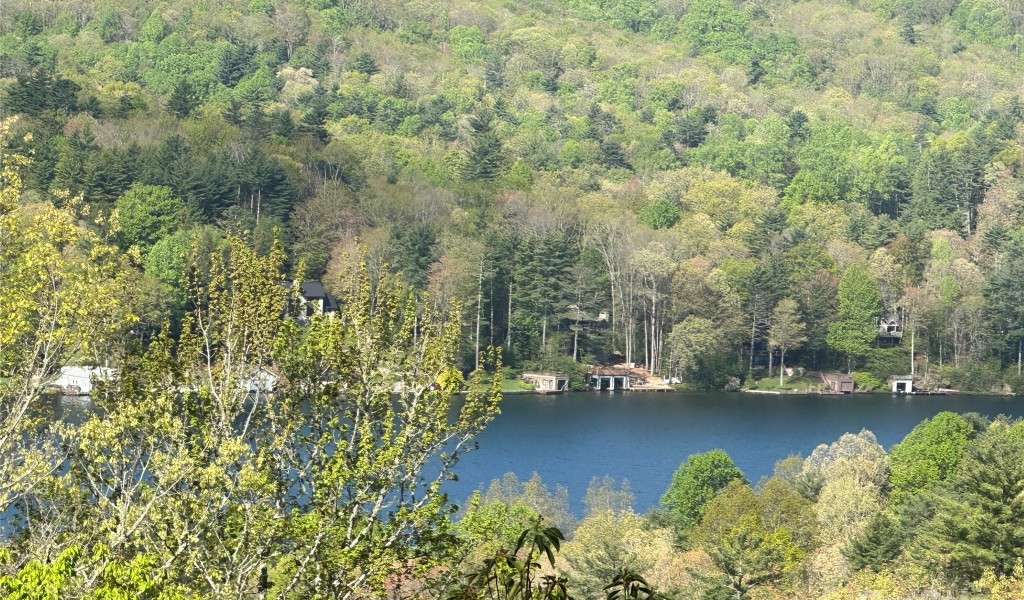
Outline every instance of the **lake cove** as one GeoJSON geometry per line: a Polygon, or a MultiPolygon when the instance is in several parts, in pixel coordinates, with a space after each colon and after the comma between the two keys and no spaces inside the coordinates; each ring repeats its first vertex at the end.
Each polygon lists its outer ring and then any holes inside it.
{"type": "Polygon", "coordinates": [[[613,393],[585,392],[551,396],[527,394],[505,396],[501,413],[478,438],[480,449],[465,456],[455,470],[460,479],[445,486],[453,502],[462,504],[472,491],[511,471],[524,481],[536,470],[549,488],[562,484],[568,488],[573,513],[583,514],[582,498],[592,477],[608,475],[618,480],[627,478],[636,497],[634,509],[642,513],[657,505],[677,466],[691,454],[718,448],[724,449],[752,482],[771,474],[776,461],[794,453],[806,457],[818,444],[834,442],[843,433],[870,429],[887,451],[917,424],[941,411],[975,412],[992,417],[997,415],[1024,416],[1024,397],[964,396],[910,397],[884,394],[828,395],[758,395],[734,393],[613,393]]]}

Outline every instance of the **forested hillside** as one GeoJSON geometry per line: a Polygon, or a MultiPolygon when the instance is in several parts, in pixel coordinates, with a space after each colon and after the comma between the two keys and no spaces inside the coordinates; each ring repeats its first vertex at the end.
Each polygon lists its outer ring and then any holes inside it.
{"type": "Polygon", "coordinates": [[[1024,103],[1024,4],[1010,0],[534,0],[530,2],[399,0],[220,0],[216,2],[6,0],[0,9],[0,81],[3,115],[19,115],[10,135],[16,151],[31,155],[22,202],[71,204],[95,235],[126,250],[131,270],[121,275],[132,304],[136,339],[149,340],[166,325],[176,332],[186,304],[181,282],[190,246],[210,254],[236,233],[266,254],[280,235],[294,276],[336,286],[361,248],[439,307],[454,299],[464,305],[464,366],[472,367],[474,347],[501,346],[511,366],[571,368],[575,361],[626,360],[707,388],[734,384],[780,358],[813,369],[852,369],[865,389],[914,367],[928,384],[983,390],[1021,389],[1019,350],[1024,333],[1024,103]],[[894,319],[903,337],[878,337],[878,318],[894,319]]]}

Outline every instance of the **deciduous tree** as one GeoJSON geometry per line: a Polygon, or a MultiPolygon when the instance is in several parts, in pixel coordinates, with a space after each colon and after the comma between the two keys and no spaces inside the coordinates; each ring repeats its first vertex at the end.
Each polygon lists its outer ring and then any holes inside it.
{"type": "Polygon", "coordinates": [[[830,325],[827,338],[828,343],[833,349],[848,355],[848,366],[852,371],[852,360],[867,354],[877,337],[880,296],[876,283],[864,269],[854,264],[845,271],[839,285],[838,299],[839,305],[837,320],[830,325]]]}
{"type": "Polygon", "coordinates": [[[800,316],[798,306],[795,300],[787,298],[780,301],[776,306],[773,312],[772,321],[769,331],[769,346],[780,349],[780,362],[779,385],[783,385],[785,355],[788,350],[797,348],[807,340],[805,333],[806,327],[800,316]]]}

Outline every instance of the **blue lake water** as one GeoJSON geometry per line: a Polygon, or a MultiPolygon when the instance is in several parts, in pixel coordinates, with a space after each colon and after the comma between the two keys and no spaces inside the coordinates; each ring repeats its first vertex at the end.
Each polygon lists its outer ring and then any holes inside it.
{"type": "Polygon", "coordinates": [[[611,393],[586,392],[556,396],[506,395],[501,413],[478,438],[480,449],[465,455],[456,468],[459,479],[445,487],[453,501],[460,504],[475,489],[486,486],[489,481],[511,471],[524,481],[535,471],[552,490],[556,484],[567,486],[575,514],[582,515],[582,498],[592,477],[605,475],[630,481],[637,511],[643,512],[657,505],[677,466],[691,454],[718,448],[726,450],[751,482],[771,474],[776,461],[795,453],[806,456],[820,443],[831,443],[844,433],[870,429],[887,450],[902,439],[917,423],[942,411],[975,412],[992,417],[997,415],[1024,416],[1024,397],[854,395],[850,396],[774,395],[727,393],[611,393]]]}

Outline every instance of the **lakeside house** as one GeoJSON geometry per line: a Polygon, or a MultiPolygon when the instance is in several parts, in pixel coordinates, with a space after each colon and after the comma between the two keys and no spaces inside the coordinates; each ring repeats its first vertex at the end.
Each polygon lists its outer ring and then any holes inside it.
{"type": "Polygon", "coordinates": [[[117,376],[117,372],[114,368],[81,366],[66,366],[61,368],[60,372],[57,378],[49,384],[51,388],[56,388],[62,395],[75,396],[86,396],[91,394],[96,382],[112,380],[117,376]]]}
{"type": "Polygon", "coordinates": [[[878,329],[877,338],[880,347],[890,347],[900,344],[903,336],[903,311],[899,309],[883,313],[878,320],[878,329]]]}
{"type": "Polygon", "coordinates": [[[283,375],[273,367],[265,366],[257,369],[244,381],[243,385],[247,387],[248,392],[254,394],[269,394],[274,392],[278,384],[284,379],[283,375]]]}
{"type": "Polygon", "coordinates": [[[337,299],[325,289],[322,283],[318,282],[304,282],[299,285],[300,291],[298,302],[298,313],[300,320],[307,320],[313,316],[323,314],[330,315],[338,312],[339,306],[337,299]]]}

